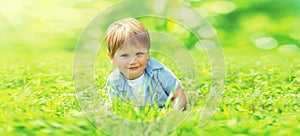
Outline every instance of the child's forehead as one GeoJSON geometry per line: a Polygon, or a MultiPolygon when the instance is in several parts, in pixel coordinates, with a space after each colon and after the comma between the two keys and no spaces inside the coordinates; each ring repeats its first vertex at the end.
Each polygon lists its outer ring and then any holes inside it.
{"type": "Polygon", "coordinates": [[[134,51],[143,51],[144,52],[148,50],[148,48],[144,46],[134,45],[125,45],[121,47],[116,51],[122,52],[120,51],[127,51],[125,52],[134,51]]]}

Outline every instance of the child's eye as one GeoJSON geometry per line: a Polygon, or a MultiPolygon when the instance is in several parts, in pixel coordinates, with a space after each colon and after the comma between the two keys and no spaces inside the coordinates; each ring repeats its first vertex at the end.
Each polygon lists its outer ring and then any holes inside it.
{"type": "Polygon", "coordinates": [[[122,54],[121,57],[129,57],[129,55],[127,54],[122,54]]]}
{"type": "Polygon", "coordinates": [[[145,54],[143,52],[139,52],[135,54],[138,56],[141,56],[145,54]]]}

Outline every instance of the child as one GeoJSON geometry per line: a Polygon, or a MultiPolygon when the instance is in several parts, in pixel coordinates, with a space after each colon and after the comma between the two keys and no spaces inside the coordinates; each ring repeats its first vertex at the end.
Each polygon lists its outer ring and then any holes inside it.
{"type": "Polygon", "coordinates": [[[109,95],[111,103],[112,105],[114,99],[133,102],[137,106],[141,106],[157,104],[160,108],[164,106],[168,100],[172,100],[173,107],[181,110],[185,108],[186,102],[186,97],[180,85],[179,81],[169,69],[154,59],[150,57],[149,53],[150,45],[150,41],[149,34],[145,27],[137,20],[132,18],[126,18],[115,22],[110,25],[107,30],[105,39],[108,51],[107,53],[112,63],[118,67],[109,75],[106,85],[109,95]]]}

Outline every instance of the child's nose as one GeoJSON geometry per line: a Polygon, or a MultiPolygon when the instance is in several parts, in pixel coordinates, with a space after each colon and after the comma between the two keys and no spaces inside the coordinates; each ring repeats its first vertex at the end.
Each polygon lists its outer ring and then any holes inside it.
{"type": "Polygon", "coordinates": [[[137,56],[133,56],[130,60],[130,64],[133,65],[131,64],[136,64],[137,62],[137,56]]]}
{"type": "Polygon", "coordinates": [[[135,62],[137,57],[135,56],[134,56],[130,58],[130,63],[134,63],[135,62]]]}

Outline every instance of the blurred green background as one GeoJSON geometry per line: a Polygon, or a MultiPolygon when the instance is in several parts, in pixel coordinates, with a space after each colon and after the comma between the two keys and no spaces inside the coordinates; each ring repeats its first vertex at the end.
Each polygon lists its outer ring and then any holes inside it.
{"type": "MultiPolygon", "coordinates": [[[[0,4],[0,46],[1,52],[14,52],[15,50],[32,51],[63,50],[73,52],[75,47],[77,38],[91,20],[100,12],[118,2],[117,0],[84,0],[68,1],[54,0],[48,1],[26,0],[21,1],[13,0],[2,0],[0,4]]],[[[237,0],[227,1],[201,0],[184,0],[183,2],[192,7],[207,19],[217,32],[221,42],[224,47],[232,47],[242,49],[247,49],[277,50],[282,53],[287,51],[294,52],[298,50],[300,37],[300,29],[299,25],[300,21],[300,7],[299,0],[245,0],[241,1],[237,0]]],[[[190,46],[194,46],[195,42],[184,42],[190,46]]],[[[191,41],[192,37],[187,37],[186,41],[191,41]]],[[[168,29],[166,26],[158,29],[168,29]]],[[[142,22],[148,25],[147,22],[142,22]]]]}
{"type": "MultiPolygon", "coordinates": [[[[300,122],[299,118],[300,92],[299,86],[300,80],[299,52],[300,42],[300,0],[233,0],[229,1],[221,0],[181,0],[186,4],[192,7],[209,21],[211,25],[216,31],[225,53],[227,69],[227,76],[225,86],[225,93],[215,116],[206,127],[201,129],[197,126],[198,120],[188,120],[180,126],[174,134],[183,135],[232,135],[236,134],[263,135],[297,135],[300,131],[299,126],[300,122]]],[[[74,51],[77,41],[81,33],[92,19],[100,12],[118,2],[118,0],[74,0],[70,1],[56,0],[0,0],[0,7],[0,135],[68,135],[106,135],[99,132],[84,116],[76,99],[72,76],[72,67],[74,51]]],[[[142,22],[152,30],[165,31],[172,34],[192,50],[199,50],[198,41],[192,34],[169,21],[155,21],[143,18],[142,22]]],[[[203,76],[209,76],[209,64],[201,62],[200,71],[203,76]]],[[[206,80],[200,83],[203,90],[207,94],[210,81],[206,80]]],[[[104,86],[105,77],[97,77],[96,81],[101,81],[100,88],[104,86]]],[[[107,72],[107,69],[96,69],[101,72],[107,72]]]]}

